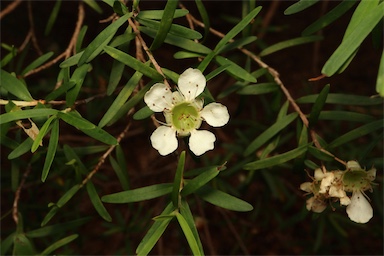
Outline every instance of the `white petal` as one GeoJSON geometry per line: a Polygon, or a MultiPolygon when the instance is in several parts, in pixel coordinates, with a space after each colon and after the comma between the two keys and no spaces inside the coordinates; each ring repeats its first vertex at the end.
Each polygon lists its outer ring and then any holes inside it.
{"type": "Polygon", "coordinates": [[[159,126],[152,134],[150,138],[151,140],[152,145],[155,149],[159,151],[160,154],[164,156],[169,154],[176,150],[178,145],[178,142],[176,136],[176,131],[170,127],[164,126],[159,126]]]}
{"type": "Polygon", "coordinates": [[[168,87],[163,84],[159,83],[156,83],[151,87],[149,91],[147,91],[144,97],[145,102],[152,111],[157,112],[161,112],[165,109],[170,109],[172,106],[172,93],[168,87]]]}
{"type": "Polygon", "coordinates": [[[312,183],[310,182],[305,182],[300,185],[300,189],[306,192],[312,192],[313,188],[312,187],[312,183]]]}
{"type": "Polygon", "coordinates": [[[347,206],[346,211],[348,215],[349,218],[353,221],[359,223],[367,223],[373,216],[373,210],[370,204],[363,194],[359,191],[354,191],[351,199],[351,203],[347,206]]]}
{"type": "Polygon", "coordinates": [[[187,101],[193,100],[194,99],[203,92],[206,85],[206,79],[205,77],[200,70],[196,69],[189,68],[180,75],[178,81],[178,87],[182,94],[183,94],[187,101]]]}
{"type": "Polygon", "coordinates": [[[189,146],[192,152],[197,156],[199,156],[203,154],[209,150],[212,150],[214,147],[214,143],[216,139],[214,134],[208,131],[203,130],[199,131],[200,130],[193,130],[195,131],[191,131],[191,135],[189,141],[189,146]]]}
{"type": "Polygon", "coordinates": [[[228,123],[229,119],[229,115],[227,107],[219,103],[211,103],[206,106],[205,106],[201,112],[201,115],[208,124],[214,127],[220,127],[228,123]]]}
{"type": "Polygon", "coordinates": [[[319,193],[326,193],[331,185],[335,178],[334,174],[331,172],[326,172],[323,179],[322,179],[320,187],[319,193]]]}

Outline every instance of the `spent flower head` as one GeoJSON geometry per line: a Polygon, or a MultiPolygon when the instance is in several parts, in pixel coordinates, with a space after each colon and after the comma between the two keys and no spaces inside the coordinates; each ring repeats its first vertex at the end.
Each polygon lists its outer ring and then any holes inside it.
{"type": "Polygon", "coordinates": [[[150,137],[152,145],[160,154],[164,156],[169,154],[176,150],[178,146],[177,136],[184,137],[190,135],[189,142],[189,147],[194,154],[198,156],[203,154],[209,150],[213,149],[216,138],[214,134],[205,130],[197,130],[201,125],[203,120],[213,127],[220,127],[226,124],[229,120],[229,114],[227,108],[223,105],[219,103],[211,103],[203,107],[204,103],[202,99],[197,97],[204,91],[206,84],[206,79],[200,70],[189,68],[181,74],[178,80],[178,86],[177,90],[173,92],[165,85],[161,83],[154,84],[144,97],[144,101],[151,110],[155,112],[163,112],[166,121],[164,125],[158,127],[150,137]]]}
{"type": "Polygon", "coordinates": [[[367,223],[373,216],[373,210],[367,199],[364,191],[372,191],[372,183],[376,176],[376,169],[374,168],[367,171],[361,168],[357,161],[349,161],[347,164],[347,169],[344,171],[338,170],[328,171],[324,171],[320,169],[316,169],[313,179],[313,182],[305,182],[300,186],[301,190],[314,195],[307,200],[307,209],[316,212],[322,212],[326,207],[326,201],[340,201],[340,204],[346,206],[346,212],[351,220],[358,223],[367,223]],[[347,192],[352,194],[351,198],[347,194],[347,192]]]}

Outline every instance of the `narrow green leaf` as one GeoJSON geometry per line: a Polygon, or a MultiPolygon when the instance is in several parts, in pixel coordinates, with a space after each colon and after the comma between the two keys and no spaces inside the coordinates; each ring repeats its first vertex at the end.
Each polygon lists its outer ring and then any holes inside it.
{"type": "Polygon", "coordinates": [[[88,26],[84,25],[81,29],[78,36],[76,43],[75,50],[76,53],[80,53],[81,51],[81,54],[78,59],[74,65],[75,65],[79,62],[78,61],[83,53],[82,48],[83,41],[85,37],[86,31],[87,33],[88,26]]]}
{"type": "Polygon", "coordinates": [[[180,203],[180,192],[182,188],[183,177],[185,160],[185,151],[182,151],[182,152],[180,155],[176,171],[173,184],[173,189],[171,194],[172,202],[175,208],[178,208],[180,203]]]}
{"type": "Polygon", "coordinates": [[[78,236],[78,234],[74,234],[66,237],[55,242],[45,249],[40,255],[49,255],[57,249],[71,242],[77,238],[78,236]]]}
{"type": "Polygon", "coordinates": [[[6,113],[0,115],[0,124],[8,123],[9,122],[22,119],[31,118],[43,117],[56,114],[58,113],[58,111],[54,109],[42,108],[38,108],[40,109],[30,109],[17,111],[6,113]]]}
{"type": "Polygon", "coordinates": [[[148,118],[153,114],[155,113],[150,109],[149,108],[148,106],[145,106],[139,110],[133,115],[133,119],[136,120],[142,120],[148,118]]]}
{"type": "Polygon", "coordinates": [[[79,52],[72,56],[60,63],[59,67],[61,68],[65,68],[73,66],[78,64],[78,63],[84,52],[85,51],[80,51],[82,52],[79,52]]]}
{"type": "Polygon", "coordinates": [[[120,62],[121,61],[114,60],[112,66],[111,72],[110,73],[109,82],[107,88],[107,95],[110,96],[115,90],[122,76],[124,69],[125,66],[124,63],[120,62]]]}
{"type": "Polygon", "coordinates": [[[380,62],[377,78],[376,83],[376,92],[378,92],[381,97],[384,97],[384,50],[383,50],[380,62]]]}
{"type": "Polygon", "coordinates": [[[293,4],[287,8],[284,12],[285,15],[289,15],[297,13],[302,11],[317,3],[320,0],[299,0],[299,1],[294,4],[293,4]]]}
{"type": "Polygon", "coordinates": [[[328,147],[330,148],[334,148],[342,145],[352,140],[359,138],[372,132],[376,130],[381,129],[384,127],[384,120],[378,120],[361,126],[353,130],[342,135],[330,143],[329,143],[328,147]]]}
{"type": "Polygon", "coordinates": [[[211,61],[215,56],[221,49],[223,47],[232,39],[246,27],[255,17],[260,11],[262,7],[260,6],[254,9],[246,16],[221,39],[216,46],[214,50],[205,57],[203,61],[199,64],[198,69],[203,72],[211,61]]]}
{"type": "MultiPolygon", "coordinates": [[[[321,72],[329,77],[335,74],[361,44],[363,41],[374,28],[383,17],[384,15],[383,9],[384,7],[384,3],[382,3],[374,7],[373,7],[365,17],[351,33],[346,37],[327,61],[323,67],[321,72]]],[[[363,3],[368,1],[362,1],[357,8],[363,3]]]]}
{"type": "Polygon", "coordinates": [[[319,119],[324,120],[333,120],[340,121],[345,120],[343,121],[357,122],[361,122],[366,123],[374,121],[376,119],[372,116],[368,115],[354,112],[346,111],[321,111],[319,115],[319,119]]]}
{"type": "MultiPolygon", "coordinates": [[[[207,47],[192,40],[177,36],[168,33],[164,41],[165,43],[179,47],[188,51],[205,54],[207,54],[211,52],[211,51],[212,50],[207,47]]],[[[138,28],[144,33],[153,38],[156,36],[156,30],[148,27],[147,27],[142,26],[138,28]]]]}
{"type": "Polygon", "coordinates": [[[12,245],[15,237],[16,236],[16,232],[12,233],[10,235],[5,238],[3,238],[0,244],[0,254],[3,255],[10,255],[10,253],[8,252],[12,245]]]}
{"type": "Polygon", "coordinates": [[[324,106],[325,105],[328,94],[329,94],[330,86],[328,83],[322,90],[316,100],[311,110],[311,112],[309,118],[309,126],[312,127],[315,125],[318,119],[320,113],[324,106]]]}
{"type": "Polygon", "coordinates": [[[58,233],[61,233],[66,230],[70,230],[80,226],[90,221],[91,217],[86,217],[84,218],[78,219],[71,221],[63,223],[47,226],[40,228],[34,230],[28,231],[25,233],[27,237],[32,238],[37,238],[50,236],[54,235],[58,233]]]}
{"type": "Polygon", "coordinates": [[[247,71],[235,63],[228,59],[221,56],[216,56],[215,60],[222,66],[230,65],[226,68],[226,70],[227,72],[236,77],[243,80],[254,83],[256,82],[256,78],[254,77],[247,71]]]}
{"type": "MultiPolygon", "coordinates": [[[[363,106],[376,105],[383,104],[383,100],[382,98],[378,98],[362,96],[357,95],[341,94],[335,94],[329,93],[325,103],[329,104],[351,105],[361,106],[363,106]]],[[[305,103],[313,103],[317,100],[318,94],[313,94],[315,95],[310,95],[304,96],[296,100],[296,102],[300,104],[305,103]]]]}
{"type": "Polygon", "coordinates": [[[127,14],[121,17],[117,20],[104,29],[103,31],[99,33],[93,41],[89,44],[87,48],[85,48],[84,52],[79,60],[78,65],[79,66],[83,65],[84,63],[88,63],[101,53],[104,48],[111,40],[117,31],[132,15],[131,13],[127,13],[127,14]]]}
{"type": "MultiPolygon", "coordinates": [[[[158,218],[158,220],[154,222],[154,223],[141,241],[136,250],[136,254],[139,256],[144,255],[148,255],[148,254],[152,249],[159,239],[167,227],[170,222],[173,218],[165,217],[167,218],[158,218]]],[[[160,216],[168,216],[172,213],[173,209],[173,207],[172,203],[169,203],[160,216]]]]}
{"type": "MultiPolygon", "coordinates": [[[[177,24],[171,24],[171,26],[168,32],[169,33],[175,36],[193,40],[195,39],[199,39],[203,36],[200,33],[196,31],[177,24]]],[[[159,30],[160,22],[152,20],[140,19],[139,20],[140,24],[148,27],[152,29],[159,30]]],[[[166,36],[168,34],[165,34],[165,38],[166,36]]],[[[152,45],[151,48],[152,50],[152,45]]]]}
{"type": "Polygon", "coordinates": [[[245,164],[242,169],[249,170],[254,170],[263,169],[281,164],[289,161],[298,157],[307,151],[307,145],[304,145],[292,150],[285,153],[281,154],[271,157],[265,159],[259,160],[245,164]]]}
{"type": "Polygon", "coordinates": [[[109,156],[109,158],[111,165],[115,172],[119,180],[123,190],[129,190],[129,186],[128,177],[127,177],[125,169],[122,169],[117,162],[112,156],[109,156]]]}
{"type": "Polygon", "coordinates": [[[136,94],[130,99],[119,109],[117,111],[115,115],[111,117],[110,121],[106,124],[108,125],[111,125],[121,118],[123,116],[131,109],[135,106],[143,99],[144,95],[154,83],[155,82],[151,81],[143,88],[136,94]]]}
{"type": "Polygon", "coordinates": [[[55,100],[56,98],[65,93],[76,85],[77,84],[73,81],[69,81],[69,82],[62,84],[60,87],[53,91],[49,94],[47,96],[45,99],[47,101],[55,100]]]}
{"type": "Polygon", "coordinates": [[[309,146],[308,149],[308,153],[309,153],[313,156],[322,161],[333,161],[335,157],[330,152],[323,150],[321,150],[315,147],[311,146],[309,146]]]}
{"type": "Polygon", "coordinates": [[[318,41],[323,39],[323,37],[318,35],[314,35],[312,36],[308,36],[300,37],[284,41],[277,43],[268,47],[261,51],[259,55],[261,56],[265,56],[276,52],[281,50],[287,48],[303,44],[318,41]]]}
{"type": "Polygon", "coordinates": [[[195,0],[196,8],[197,6],[201,19],[202,17],[202,21],[204,24],[204,35],[203,42],[206,41],[207,38],[210,32],[210,22],[208,13],[205,8],[203,2],[202,4],[202,0],[195,0]]]}
{"type": "Polygon", "coordinates": [[[17,56],[17,51],[16,47],[12,46],[12,48],[6,50],[9,50],[9,53],[4,56],[2,56],[2,59],[0,61],[0,68],[3,68],[4,67],[10,62],[17,56]]]}
{"type": "Polygon", "coordinates": [[[51,134],[48,147],[47,149],[47,153],[42,172],[42,174],[41,179],[44,183],[47,177],[54,158],[55,156],[58,143],[59,135],[59,121],[56,119],[53,121],[51,134]]]}
{"type": "Polygon", "coordinates": [[[74,162],[72,165],[79,170],[80,173],[84,174],[88,174],[89,172],[84,164],[81,160],[78,155],[79,154],[75,152],[75,149],[73,149],[69,146],[65,144],[63,147],[64,153],[66,158],[68,162],[74,162]]]}
{"type": "Polygon", "coordinates": [[[323,15],[316,21],[306,28],[302,33],[303,36],[307,36],[313,34],[329,25],[340,17],[355,5],[356,1],[346,0],[344,0],[334,8],[323,15]]]}
{"type": "Polygon", "coordinates": [[[255,139],[251,142],[244,152],[244,156],[248,156],[254,152],[258,149],[264,144],[292,122],[292,121],[296,119],[298,115],[297,113],[292,113],[279,120],[272,125],[255,139]]]}
{"type": "Polygon", "coordinates": [[[109,203],[126,203],[137,202],[151,199],[155,198],[171,193],[173,184],[169,183],[164,183],[162,184],[157,184],[131,190],[127,191],[124,191],[104,196],[100,199],[104,202],[109,203]]]}
{"type": "Polygon", "coordinates": [[[197,195],[205,201],[225,209],[242,212],[250,211],[253,210],[253,206],[246,202],[240,199],[221,191],[212,188],[208,186],[204,186],[197,191],[196,192],[197,195]]]}
{"type": "Polygon", "coordinates": [[[32,101],[33,99],[27,88],[21,81],[11,74],[1,69],[0,72],[0,88],[4,88],[7,91],[15,96],[19,99],[26,101],[32,101]]]}
{"type": "Polygon", "coordinates": [[[55,205],[53,205],[48,213],[44,218],[41,224],[42,227],[44,227],[56,214],[60,208],[55,205]]]}
{"type": "Polygon", "coordinates": [[[193,216],[188,204],[185,200],[181,200],[180,213],[184,218],[193,234],[194,238],[198,245],[199,249],[199,255],[204,255],[204,252],[202,244],[196,227],[195,222],[194,216],[193,216]]]}
{"type": "Polygon", "coordinates": [[[89,180],[86,184],[86,188],[91,201],[96,210],[103,219],[109,222],[113,221],[112,220],[112,218],[104,206],[99,197],[97,193],[96,189],[91,180],[89,180]]]}
{"type": "Polygon", "coordinates": [[[77,184],[76,184],[65,193],[56,203],[57,207],[61,208],[76,194],[81,187],[81,185],[77,184]]]}
{"type": "Polygon", "coordinates": [[[48,60],[54,53],[53,52],[49,52],[39,57],[27,66],[21,73],[22,77],[30,71],[40,66],[48,60]]]}
{"type": "Polygon", "coordinates": [[[160,22],[160,25],[153,42],[152,43],[150,49],[154,50],[161,46],[161,45],[164,41],[171,27],[173,19],[174,13],[178,4],[178,0],[168,0],[164,9],[164,12],[160,22]]]}
{"type": "Polygon", "coordinates": [[[202,54],[198,53],[183,51],[180,51],[176,52],[173,56],[173,58],[178,59],[194,58],[198,58],[203,56],[202,54]]]}
{"type": "Polygon", "coordinates": [[[214,167],[202,173],[193,179],[187,182],[183,189],[182,188],[181,195],[184,197],[194,192],[199,189],[210,181],[217,176],[220,172],[220,168],[216,167],[214,167]]]}
{"type": "Polygon", "coordinates": [[[120,16],[122,16],[130,11],[128,9],[123,2],[118,1],[114,1],[113,5],[113,9],[116,14],[120,16]]]}
{"type": "Polygon", "coordinates": [[[56,116],[72,126],[76,127],[78,129],[92,129],[96,127],[95,125],[84,118],[82,117],[78,114],[74,112],[58,112],[56,116]]]}
{"type": "Polygon", "coordinates": [[[239,48],[243,46],[251,43],[257,40],[257,37],[255,36],[247,36],[234,41],[234,42],[229,43],[223,46],[220,50],[218,54],[221,53],[227,52],[234,49],[239,48]]]}
{"type": "Polygon", "coordinates": [[[76,83],[75,86],[68,90],[66,96],[66,105],[68,106],[72,106],[75,102],[81,89],[81,88],[86,76],[89,69],[91,67],[90,64],[85,64],[76,68],[76,69],[71,77],[70,81],[76,83]]]}
{"type": "Polygon", "coordinates": [[[223,65],[217,68],[208,74],[206,76],[206,80],[207,82],[213,78],[217,76],[224,71],[231,65],[229,64],[225,65],[223,65]]]}
{"type": "Polygon", "coordinates": [[[81,131],[89,136],[106,144],[111,145],[117,145],[118,143],[116,138],[104,130],[97,126],[96,126],[92,129],[84,129],[80,128],[81,131]]]}
{"type": "Polygon", "coordinates": [[[187,222],[184,218],[180,213],[176,212],[176,217],[180,225],[187,240],[193,255],[201,255],[200,252],[198,244],[187,222]]]}
{"type": "Polygon", "coordinates": [[[8,159],[11,160],[17,158],[26,153],[31,149],[33,142],[33,141],[29,136],[26,140],[19,145],[12,151],[10,153],[8,156],[8,159]]]}
{"type": "Polygon", "coordinates": [[[121,108],[127,100],[142,77],[142,73],[136,71],[133,76],[132,76],[111,105],[100,121],[98,125],[101,128],[105,126],[116,114],[121,108]]]}
{"type": "MultiPolygon", "coordinates": [[[[143,10],[142,12],[141,10],[137,16],[137,17],[143,19],[148,19],[161,20],[164,14],[164,10],[143,10]]],[[[184,17],[185,15],[189,13],[189,11],[185,9],[176,9],[173,17],[174,18],[184,17]]]]}
{"type": "Polygon", "coordinates": [[[279,86],[275,83],[272,82],[268,83],[263,83],[253,84],[242,87],[242,89],[238,90],[237,93],[243,95],[257,95],[269,93],[274,92],[279,90],[279,86]]]}
{"type": "Polygon", "coordinates": [[[103,12],[102,10],[95,0],[83,0],[84,2],[94,10],[100,14],[103,12]]]}
{"type": "Polygon", "coordinates": [[[13,240],[14,246],[12,255],[36,255],[36,251],[33,244],[30,239],[27,238],[24,233],[19,233],[14,236],[14,242],[13,240]]]}
{"type": "Polygon", "coordinates": [[[107,46],[105,46],[105,52],[111,56],[113,58],[121,62],[137,71],[142,73],[147,76],[157,81],[159,81],[163,79],[163,77],[154,69],[146,65],[140,61],[133,57],[117,49],[107,46]]]}
{"type": "Polygon", "coordinates": [[[40,129],[38,134],[35,139],[31,148],[31,152],[34,153],[37,149],[41,143],[43,138],[46,134],[48,132],[48,128],[49,128],[51,123],[55,118],[56,120],[56,116],[51,116],[44,124],[40,129]]]}

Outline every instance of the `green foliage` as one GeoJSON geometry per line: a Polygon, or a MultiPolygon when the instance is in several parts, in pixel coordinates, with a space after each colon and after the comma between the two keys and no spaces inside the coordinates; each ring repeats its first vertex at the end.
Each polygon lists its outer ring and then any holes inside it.
{"type": "MultiPolygon", "coordinates": [[[[2,209],[1,223],[3,235],[0,246],[2,255],[99,254],[133,255],[170,254],[378,254],[382,246],[370,243],[382,237],[383,200],[382,196],[383,144],[384,53],[382,49],[383,1],[373,0],[329,2],[310,0],[292,2],[244,1],[222,2],[169,0],[152,2],[142,1],[85,0],[76,2],[60,1],[44,4],[37,2],[21,2],[2,17],[2,53],[0,79],[0,121],[2,209]],[[189,68],[197,68],[205,76],[207,85],[199,96],[204,107],[218,101],[229,109],[230,120],[225,126],[212,128],[204,124],[199,130],[208,130],[215,135],[214,149],[198,157],[190,150],[191,137],[177,137],[178,149],[164,157],[152,148],[154,129],[163,125],[176,133],[161,113],[155,113],[147,103],[146,93],[156,84],[165,84],[167,91],[175,91],[181,74],[189,68]],[[321,213],[308,213],[300,184],[310,180],[315,169],[332,170],[345,170],[346,161],[357,160],[368,169],[374,166],[377,170],[372,193],[367,193],[374,210],[374,218],[364,226],[355,224],[348,219],[344,205],[328,200],[329,207],[321,213]],[[300,28],[285,15],[308,15],[305,19],[300,19],[300,28]],[[344,23],[348,23],[344,32],[339,29],[344,23]],[[325,11],[320,16],[317,10],[321,8],[325,11]],[[315,43],[314,53],[308,50],[315,43]],[[336,246],[326,246],[330,242],[336,246]]],[[[203,120],[210,124],[209,115],[218,116],[222,115],[212,111],[203,120]]],[[[177,103],[178,94],[174,92],[172,104],[177,103]]],[[[167,102],[165,112],[173,107],[167,102]]],[[[159,96],[161,105],[167,101],[159,96]]]]}

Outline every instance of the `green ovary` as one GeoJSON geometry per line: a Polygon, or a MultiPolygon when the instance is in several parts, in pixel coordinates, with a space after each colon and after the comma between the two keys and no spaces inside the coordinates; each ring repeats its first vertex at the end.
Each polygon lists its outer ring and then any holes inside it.
{"type": "Polygon", "coordinates": [[[198,110],[193,106],[189,103],[182,103],[180,104],[175,106],[172,110],[172,123],[178,132],[179,135],[184,136],[188,135],[191,131],[200,127],[201,123],[201,118],[200,118],[198,110]]]}

